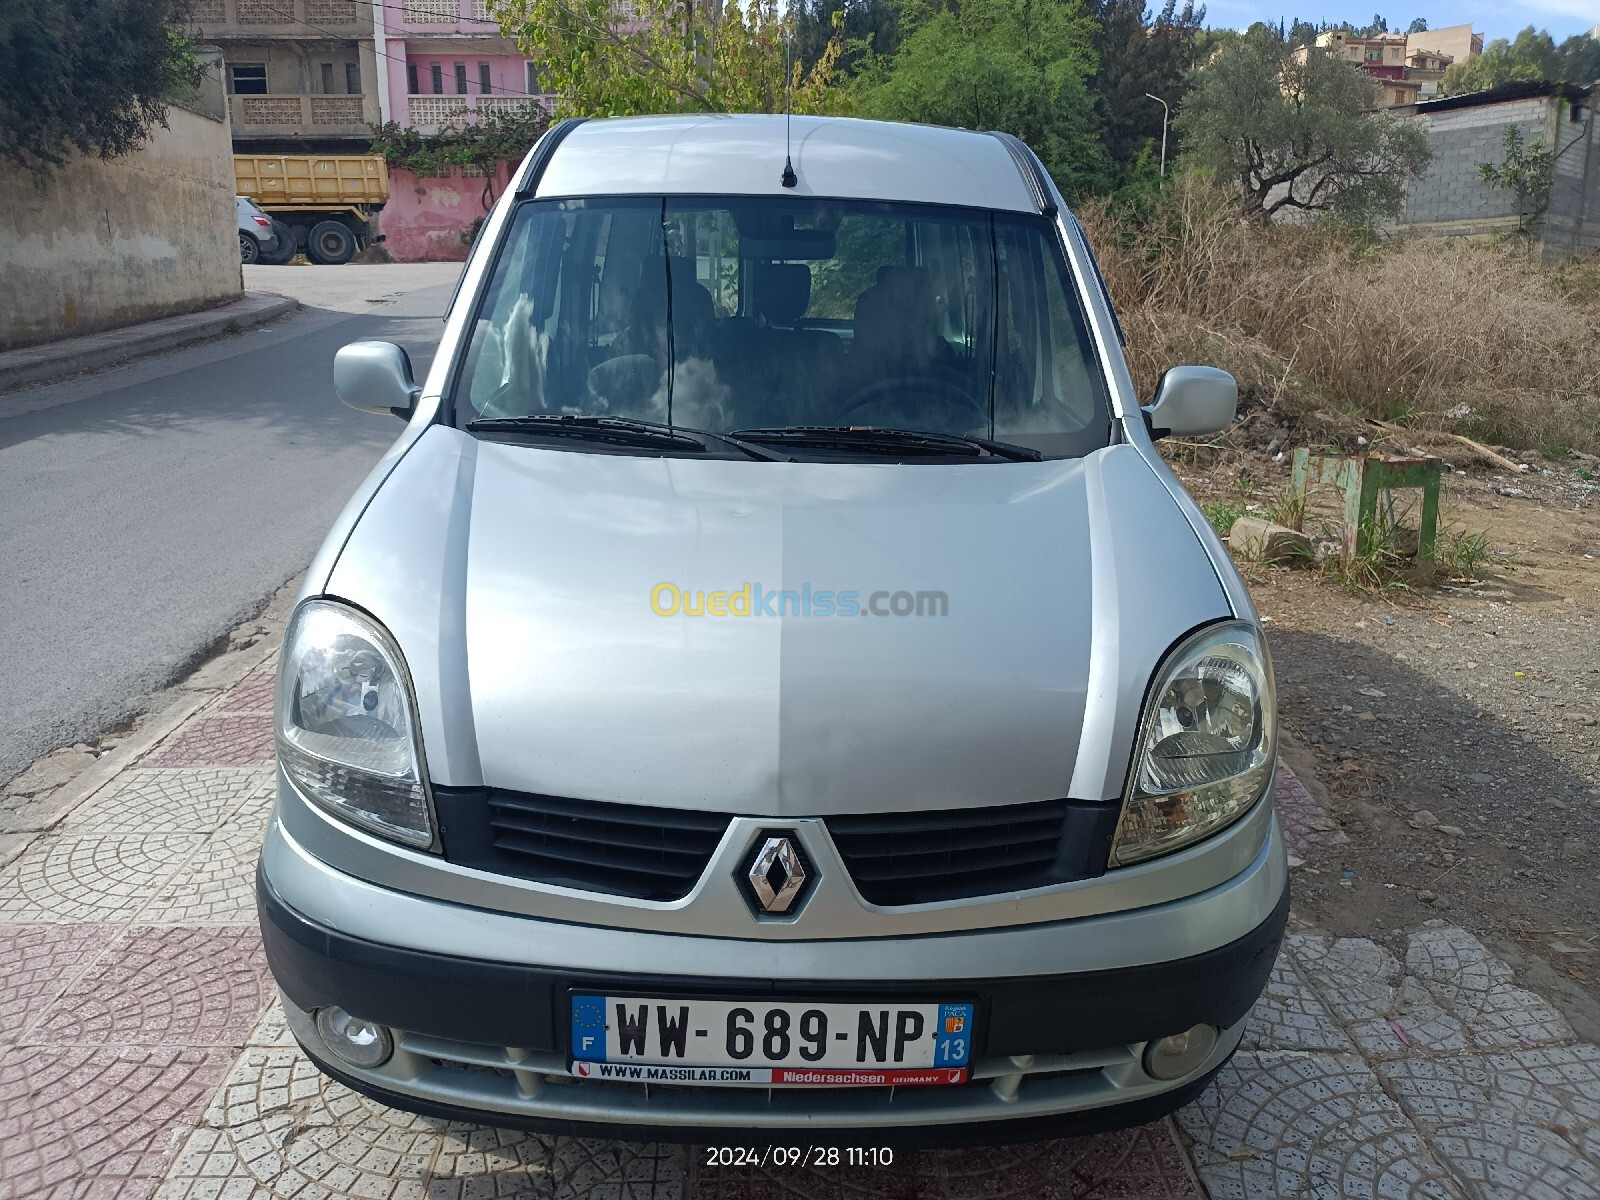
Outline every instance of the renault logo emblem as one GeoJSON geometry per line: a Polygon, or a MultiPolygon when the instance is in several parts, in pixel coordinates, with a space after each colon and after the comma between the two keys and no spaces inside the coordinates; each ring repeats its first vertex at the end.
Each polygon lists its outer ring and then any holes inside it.
{"type": "Polygon", "coordinates": [[[765,839],[750,866],[747,877],[762,911],[774,915],[786,914],[798,897],[807,880],[807,873],[799,851],[788,837],[770,836],[765,839]]]}

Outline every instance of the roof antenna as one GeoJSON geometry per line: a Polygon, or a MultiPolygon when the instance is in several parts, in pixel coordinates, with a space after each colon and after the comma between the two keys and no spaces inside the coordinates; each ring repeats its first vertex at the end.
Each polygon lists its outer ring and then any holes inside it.
{"type": "Polygon", "coordinates": [[[792,28],[785,44],[786,57],[785,104],[785,162],[781,178],[781,185],[785,188],[793,188],[797,186],[797,176],[792,164],[790,130],[792,119],[792,85],[793,81],[792,58],[792,28]]]}

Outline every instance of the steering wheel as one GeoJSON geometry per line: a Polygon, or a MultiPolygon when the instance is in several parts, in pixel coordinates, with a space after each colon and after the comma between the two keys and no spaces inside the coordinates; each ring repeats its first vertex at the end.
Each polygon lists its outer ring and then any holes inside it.
{"type": "Polygon", "coordinates": [[[958,377],[923,372],[878,381],[856,392],[837,411],[841,424],[865,408],[898,401],[896,419],[901,421],[909,411],[916,426],[934,432],[972,429],[975,423],[980,430],[988,428],[988,407],[968,389],[958,377]],[[954,420],[930,422],[925,419],[926,407],[930,402],[936,407],[942,407],[954,420]]]}

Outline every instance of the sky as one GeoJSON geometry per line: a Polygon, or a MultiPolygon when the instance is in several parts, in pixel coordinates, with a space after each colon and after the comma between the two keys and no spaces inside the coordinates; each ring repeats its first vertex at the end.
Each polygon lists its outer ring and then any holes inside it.
{"type": "Polygon", "coordinates": [[[1414,17],[1424,17],[1432,28],[1471,22],[1486,42],[1501,37],[1510,38],[1529,25],[1548,30],[1558,43],[1568,36],[1583,33],[1600,22],[1600,0],[1457,0],[1453,3],[1437,3],[1426,0],[1409,0],[1397,8],[1395,0],[1206,0],[1208,26],[1244,28],[1255,22],[1301,19],[1364,26],[1371,23],[1375,10],[1387,19],[1390,29],[1404,31],[1414,17]]]}

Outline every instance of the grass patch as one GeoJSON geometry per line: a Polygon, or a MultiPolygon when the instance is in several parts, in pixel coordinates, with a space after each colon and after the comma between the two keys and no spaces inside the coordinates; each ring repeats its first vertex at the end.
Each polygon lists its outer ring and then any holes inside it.
{"type": "Polygon", "coordinates": [[[1485,533],[1442,530],[1436,544],[1434,563],[1439,572],[1447,578],[1460,579],[1482,579],[1493,573],[1490,568],[1494,566],[1507,567],[1512,561],[1509,555],[1497,553],[1485,533]]]}
{"type": "Polygon", "coordinates": [[[1178,363],[1204,363],[1226,368],[1238,378],[1245,401],[1285,412],[1404,421],[1408,428],[1451,432],[1520,449],[1571,448],[1600,454],[1600,307],[1600,264],[1591,260],[1550,271],[1527,248],[1468,238],[1374,240],[1369,234],[1316,222],[1262,228],[1239,219],[1229,195],[1197,173],[1169,177],[1166,188],[1141,210],[1091,200],[1078,210],[1128,334],[1128,359],[1141,395],[1151,395],[1162,372],[1178,363]]]}
{"type": "Polygon", "coordinates": [[[1228,536],[1234,523],[1241,517],[1247,515],[1245,506],[1224,502],[1201,502],[1202,510],[1215,531],[1224,538],[1228,536]]]}
{"type": "Polygon", "coordinates": [[[1267,518],[1273,522],[1295,530],[1303,530],[1307,511],[1307,493],[1297,491],[1291,486],[1286,485],[1272,500],[1267,510],[1267,518]]]}

